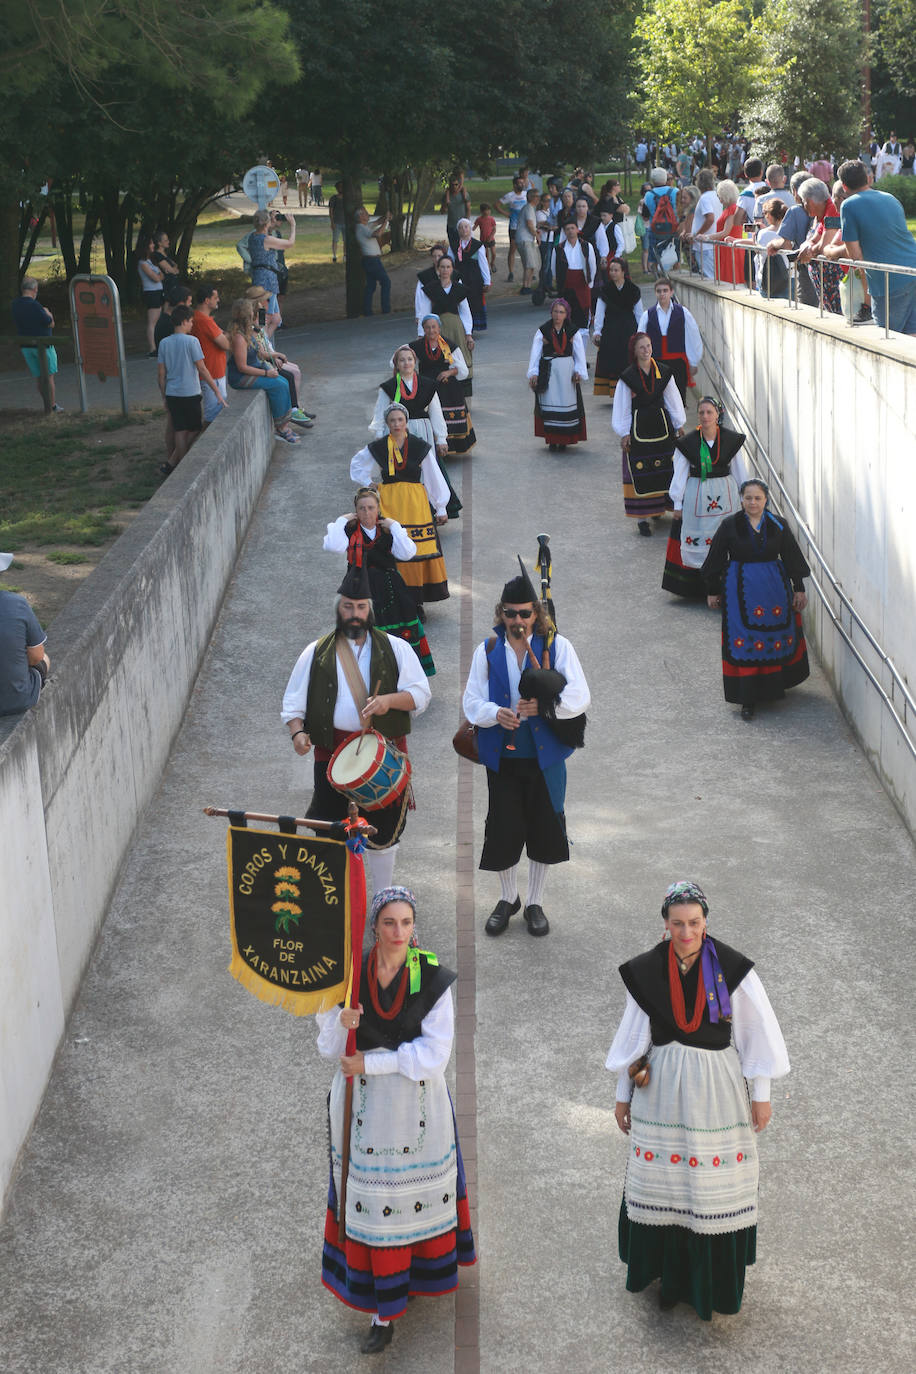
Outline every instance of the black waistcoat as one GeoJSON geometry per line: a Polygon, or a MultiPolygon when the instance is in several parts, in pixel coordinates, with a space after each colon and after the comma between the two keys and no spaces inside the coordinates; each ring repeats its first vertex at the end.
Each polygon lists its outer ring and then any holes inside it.
{"type": "MultiPolygon", "coordinates": [[[[714,1025],[709,1020],[708,1007],[704,1007],[703,1017],[696,1032],[688,1034],[678,1028],[671,1008],[668,967],[668,941],[662,941],[651,950],[621,965],[619,971],[627,989],[640,1007],[650,1018],[652,1043],[657,1046],[676,1041],[686,1045],[715,1050],[726,1048],[731,1041],[731,1023],[721,1019],[714,1025]]],[[[728,991],[732,994],[753,966],[753,962],[720,940],[714,939],[728,991]]],[[[687,1021],[692,1019],[701,962],[698,957],[685,977],[681,977],[687,1021]]]]}
{"type": "MultiPolygon", "coordinates": [[[[418,366],[418,379],[417,390],[413,398],[409,398],[402,392],[398,403],[406,408],[411,419],[428,419],[428,406],[437,393],[435,383],[427,377],[423,376],[418,366]]],[[[381,388],[393,401],[397,387],[397,379],[393,377],[381,383],[381,388]]],[[[441,366],[437,370],[443,370],[441,366]]]]}
{"type": "MultiPolygon", "coordinates": [[[[357,1032],[357,1049],[363,1051],[379,1048],[394,1050],[401,1044],[417,1039],[421,1035],[421,1022],[443,994],[456,980],[456,974],[444,966],[431,964],[420,951],[421,983],[420,990],[412,995],[409,990],[399,1015],[390,1020],[379,1017],[373,1007],[367,980],[368,953],[363,955],[360,997],[364,1009],[357,1032]]],[[[398,990],[400,975],[386,989],[378,987],[379,1005],[385,1010],[390,1009],[398,990]]]]}
{"type": "MultiPolygon", "coordinates": [[[[723,477],[729,475],[732,459],[746,441],[745,435],[720,426],[718,447],[712,454],[714,461],[708,475],[712,477],[723,477]]],[[[690,474],[698,479],[701,475],[700,448],[700,429],[694,429],[680,439],[675,439],[675,446],[690,464],[690,474]]]]}
{"type": "Polygon", "coordinates": [[[421,482],[421,463],[430,451],[430,445],[413,435],[408,435],[405,466],[390,476],[388,470],[388,436],[384,437],[371,442],[368,446],[369,451],[381,469],[381,482],[386,484],[393,482],[421,482]]]}

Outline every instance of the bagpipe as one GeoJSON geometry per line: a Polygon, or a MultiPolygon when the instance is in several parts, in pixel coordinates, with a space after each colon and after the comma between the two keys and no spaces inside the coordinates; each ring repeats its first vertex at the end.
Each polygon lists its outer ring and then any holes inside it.
{"type": "Polygon", "coordinates": [[[537,596],[533,583],[519,555],[518,560],[522,575],[527,580],[532,591],[532,598],[540,607],[549,626],[546,634],[543,661],[539,664],[529,644],[529,664],[522,672],[519,685],[520,697],[527,699],[535,699],[538,703],[538,712],[562,745],[574,748],[584,748],[587,718],[584,713],[574,717],[560,718],[556,712],[560,696],[567,683],[565,675],[553,666],[553,647],[557,633],[556,608],[551,594],[552,562],[548,534],[538,534],[538,548],[536,564],[540,581],[541,595],[537,596]]]}

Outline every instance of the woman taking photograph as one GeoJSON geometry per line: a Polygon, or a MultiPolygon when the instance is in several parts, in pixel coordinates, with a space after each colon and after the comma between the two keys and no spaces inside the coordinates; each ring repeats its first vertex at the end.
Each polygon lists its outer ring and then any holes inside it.
{"type": "Polygon", "coordinates": [[[626,1006],[605,1066],[617,1076],[615,1119],[628,1140],[628,1155],[618,1231],[619,1257],[627,1266],[627,1291],[639,1292],[659,1278],[659,1302],[663,1311],[685,1301],[706,1321],[716,1312],[733,1315],[741,1308],[746,1266],[755,1263],[759,1168],[756,1137],[771,1120],[770,1081],[788,1074],[790,1066],[780,1027],[751,960],[707,932],[708,903],[701,889],[692,882],[677,882],[668,889],[661,908],[665,937],[647,952],[623,964],[619,971],[627,991],[626,1006]]]}
{"type": "Polygon", "coordinates": [[[626,258],[614,258],[607,265],[607,281],[599,288],[594,318],[593,338],[598,350],[595,366],[593,394],[607,396],[612,401],[619,377],[628,364],[628,344],[637,331],[642,310],[640,290],[630,277],[626,258]]]}
{"type": "Polygon", "coordinates": [[[529,386],[535,393],[534,420],[534,436],[543,438],[551,451],[587,441],[586,422],[580,384],[587,376],[585,345],[587,334],[570,326],[570,308],[565,300],[559,297],[552,303],[550,319],[535,332],[531,348],[527,373],[529,386]]]}
{"type": "Polygon", "coordinates": [[[436,526],[447,523],[448,487],[441,475],[434,453],[426,442],[408,433],[409,414],[405,406],[398,403],[388,407],[385,413],[386,436],[371,442],[352,457],[349,476],[361,486],[378,485],[382,517],[402,524],[408,538],[416,545],[416,553],[410,561],[398,561],[398,569],[417,605],[419,615],[424,601],[439,601],[449,598],[447,575],[436,526]]]}
{"type": "Polygon", "coordinates": [[[289,238],[282,239],[267,232],[271,222],[271,213],[266,210],[258,210],[253,217],[253,230],[248,239],[248,249],[251,261],[252,284],[266,288],[269,294],[265,327],[270,340],[281,322],[278,294],[280,278],[280,265],[277,255],[292,247],[296,237],[296,220],[290,213],[285,216],[289,227],[289,238]]]}
{"type": "Polygon", "coordinates": [[[612,428],[621,439],[624,506],[627,516],[637,520],[639,535],[652,536],[650,517],[657,518],[670,508],[668,489],[673,476],[673,457],[675,438],[683,435],[686,413],[671,368],[653,359],[651,338],[646,333],[637,333],[629,340],[628,351],[631,362],[621,375],[615,391],[612,414],[612,428]]]}
{"type": "Polygon", "coordinates": [[[426,442],[435,453],[440,471],[449,488],[450,493],[447,509],[449,520],[458,518],[462,505],[452,486],[443,459],[448,450],[448,433],[434,379],[420,375],[417,365],[417,356],[410,345],[404,345],[397,349],[390,362],[394,375],[379,385],[375,409],[369,428],[375,438],[383,438],[388,433],[384,417],[389,406],[395,402],[404,406],[408,414],[408,433],[426,442]]]}
{"type": "Polygon", "coordinates": [[[742,706],[742,719],[752,720],[758,702],[778,699],[810,675],[800,613],[807,603],[803,580],[811,572],[790,530],[767,509],[768,487],[761,479],[750,478],[740,486],[742,510],[724,519],[716,532],[700,573],[706,583],[708,606],[722,610],[722,668],[725,700],[742,706]]]}
{"type": "Polygon", "coordinates": [[[291,395],[288,382],[280,376],[278,370],[261,357],[258,344],[254,337],[254,308],[252,302],[243,298],[234,302],[231,322],[227,332],[231,345],[227,363],[227,383],[233,389],[255,389],[266,391],[276,436],[290,444],[300,443],[300,438],[290,427],[291,410],[291,395]]]}
{"type": "Polygon", "coordinates": [[[699,426],[675,441],[674,474],[668,493],[674,507],[674,516],[668,542],[662,589],[687,598],[705,599],[706,585],[700,572],[718,526],[725,517],[739,510],[739,485],[747,476],[746,464],[739,452],[747,437],[721,425],[722,407],[712,397],[706,396],[698,404],[699,426]]]}
{"type": "Polygon", "coordinates": [[[449,1091],[444,1078],[454,1039],[454,1011],[450,989],[456,978],[431,952],[418,949],[415,930],[416,897],[405,887],[388,887],[374,894],[370,919],[375,942],[362,961],[361,1005],[318,1013],[318,1051],[324,1058],[340,1061],[329,1093],[330,1179],[322,1261],[322,1283],[347,1306],[371,1314],[371,1325],[360,1350],[367,1355],[383,1351],[393,1340],[393,1321],[405,1314],[410,1297],[447,1295],[458,1288],[458,1268],[476,1262],[464,1170],[449,1091]],[[354,1077],[344,1241],[339,1240],[338,1201],[340,1197],[346,1076],[354,1077]],[[346,1054],[348,1032],[356,1031],[356,1053],[346,1054]]]}
{"type": "Polygon", "coordinates": [[[322,548],[327,552],[346,553],[349,567],[366,567],[377,627],[391,635],[406,640],[415,651],[428,677],[436,672],[426,635],[416,613],[416,606],[398,570],[397,561],[409,561],[416,555],[416,546],[396,520],[382,518],[378,493],[374,488],[364,487],[357,491],[354,501],[355,515],[347,513],[328,525],[322,548]]]}

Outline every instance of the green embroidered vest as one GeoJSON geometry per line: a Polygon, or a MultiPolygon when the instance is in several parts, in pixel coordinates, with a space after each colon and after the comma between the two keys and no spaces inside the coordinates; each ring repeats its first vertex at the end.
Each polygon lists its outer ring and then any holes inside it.
{"type": "MultiPolygon", "coordinates": [[[[317,643],[310,672],[306,709],[305,728],[313,743],[326,749],[334,749],[333,721],[338,685],[336,645],[336,632],[332,632],[317,643]]],[[[371,627],[372,646],[370,668],[370,683],[380,683],[378,694],[398,692],[398,663],[386,634],[375,627],[371,627]]],[[[373,721],[373,728],[389,740],[411,733],[410,714],[404,711],[391,710],[373,721]]]]}

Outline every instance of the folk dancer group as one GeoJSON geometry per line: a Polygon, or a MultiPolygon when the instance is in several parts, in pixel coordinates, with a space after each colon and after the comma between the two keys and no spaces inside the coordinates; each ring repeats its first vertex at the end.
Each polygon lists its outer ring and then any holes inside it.
{"type": "MultiPolygon", "coordinates": [[[[694,883],[677,883],[662,904],[666,941],[620,967],[628,1001],[606,1065],[618,1075],[617,1122],[631,1141],[619,1225],[619,1248],[633,1292],[659,1278],[661,1306],[688,1301],[702,1317],[738,1310],[756,1244],[757,1134],[769,1121],[769,1081],[789,1071],[779,1027],[750,960],[707,934],[707,899],[694,883]]],[[[416,943],[416,899],[408,888],[394,886],[394,866],[412,800],[408,787],[371,815],[376,832],[368,851],[374,943],[362,959],[362,1004],[320,1014],[318,1052],[339,1063],[329,1098],[330,1166],[322,1280],[342,1301],[372,1317],[363,1352],[384,1351],[410,1297],[455,1291],[459,1266],[476,1261],[463,1164],[444,1072],[454,1043],[453,974],[416,943]],[[338,1215],[343,1151],[343,1089],[347,1076],[356,1082],[343,1236],[338,1215]]],[[[439,534],[454,494],[441,459],[468,435],[464,356],[445,339],[441,317],[469,351],[481,314],[465,319],[471,292],[454,284],[454,253],[417,287],[438,310],[420,315],[421,338],[396,350],[379,386],[369,443],[353,457],[354,509],[328,524],[323,547],[348,558],[334,628],[302,651],[284,693],[282,715],[297,755],[313,755],[313,792],[307,815],[335,820],[347,814],[346,787],[328,776],[335,757],[370,725],[391,757],[406,759],[412,721],[427,708],[435,669],[422,623],[426,604],[449,596],[439,534]]],[[[700,400],[697,429],[686,431],[685,397],[703,350],[695,324],[660,280],[656,307],[643,313],[623,262],[612,262],[594,302],[601,393],[613,397],[613,428],[622,440],[625,510],[651,535],[650,518],[673,511],[663,586],[721,609],[724,693],[745,715],[808,675],[801,621],[807,565],[787,527],[768,509],[766,484],[746,476],[741,435],[727,428],[714,398],[700,400]]],[[[489,801],[480,869],[498,874],[500,892],[483,930],[501,936],[520,910],[530,936],[549,934],[544,895],[549,868],[569,859],[565,801],[567,761],[581,743],[590,694],[575,648],[554,627],[524,570],[503,586],[490,634],[475,649],[462,701],[486,773],[489,801]],[[517,877],[523,848],[529,857],[524,907],[517,877]]],[[[535,393],[536,433],[555,449],[584,437],[585,330],[597,268],[593,249],[567,224],[557,276],[565,289],[533,341],[527,377],[535,393]]],[[[459,225],[458,252],[481,266],[459,225]]]]}

